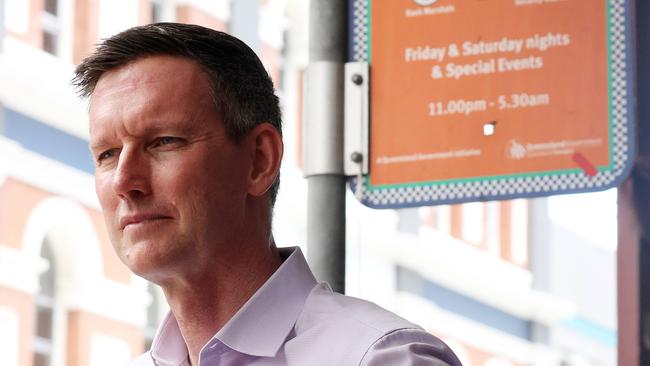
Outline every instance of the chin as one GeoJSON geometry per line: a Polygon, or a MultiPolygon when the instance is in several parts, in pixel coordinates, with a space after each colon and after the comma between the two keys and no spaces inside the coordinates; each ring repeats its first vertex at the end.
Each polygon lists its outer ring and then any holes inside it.
{"type": "Polygon", "coordinates": [[[173,269],[178,263],[183,254],[179,247],[171,245],[171,243],[160,240],[151,241],[146,240],[127,244],[122,246],[121,250],[120,258],[133,273],[152,282],[157,283],[164,277],[174,276],[173,269]]]}
{"type": "Polygon", "coordinates": [[[130,243],[122,246],[120,255],[119,256],[123,263],[135,274],[141,277],[147,278],[147,274],[158,271],[161,266],[159,255],[152,254],[152,243],[142,242],[130,243]]]}

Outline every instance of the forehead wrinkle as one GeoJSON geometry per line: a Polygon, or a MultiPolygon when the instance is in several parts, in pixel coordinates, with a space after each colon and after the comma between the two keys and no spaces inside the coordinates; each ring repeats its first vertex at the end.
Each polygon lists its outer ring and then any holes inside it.
{"type": "Polygon", "coordinates": [[[104,140],[119,137],[140,137],[163,132],[169,133],[182,132],[190,133],[198,128],[203,123],[219,123],[215,121],[203,121],[201,117],[206,108],[212,108],[212,103],[201,103],[199,108],[166,108],[170,104],[161,98],[156,98],[152,100],[147,100],[135,105],[127,105],[119,113],[114,108],[102,107],[99,111],[95,111],[91,131],[91,137],[95,137],[98,146],[104,140]],[[151,113],[157,111],[160,113],[151,113]]]}
{"type": "Polygon", "coordinates": [[[97,85],[99,90],[94,97],[108,97],[120,93],[135,92],[128,97],[136,96],[141,98],[146,97],[145,103],[149,105],[153,102],[158,102],[163,106],[169,105],[180,96],[193,94],[203,102],[212,103],[211,89],[207,76],[198,66],[188,62],[184,62],[179,65],[154,68],[149,65],[143,69],[135,69],[139,63],[132,64],[128,69],[117,69],[113,75],[106,75],[100,79],[97,85]],[[179,87],[171,88],[157,88],[156,84],[165,85],[175,80],[183,81],[175,84],[179,87]],[[168,95],[164,95],[158,92],[161,89],[171,93],[168,95]]]}
{"type": "MultiPolygon", "coordinates": [[[[168,124],[162,128],[169,127],[174,128],[174,122],[183,120],[200,123],[199,116],[209,107],[215,112],[209,77],[199,65],[191,60],[175,57],[160,56],[141,59],[105,73],[99,80],[90,101],[90,114],[93,118],[90,125],[91,137],[95,128],[99,129],[98,135],[103,133],[129,135],[142,134],[138,127],[151,125],[153,120],[153,127],[157,127],[161,124],[168,124]],[[188,94],[198,99],[200,107],[177,104],[176,100],[186,100],[188,94]],[[178,79],[177,87],[168,87],[178,79]],[[161,84],[160,89],[155,84],[161,84]]],[[[113,138],[108,136],[99,136],[98,140],[113,138]]]]}

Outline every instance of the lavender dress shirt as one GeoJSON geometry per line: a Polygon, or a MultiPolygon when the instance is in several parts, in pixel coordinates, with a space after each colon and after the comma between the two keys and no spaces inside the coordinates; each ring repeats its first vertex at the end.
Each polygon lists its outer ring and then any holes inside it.
{"type": "MultiPolygon", "coordinates": [[[[279,268],[230,320],[200,351],[199,366],[217,365],[224,366],[269,366],[273,365],[320,366],[430,365],[437,366],[462,366],[458,359],[446,344],[421,328],[370,302],[334,293],[326,283],[318,284],[308,266],[300,248],[281,248],[280,253],[285,260],[279,268]]],[[[130,365],[189,366],[188,353],[174,316],[171,311],[160,325],[150,350],[133,361],[130,365]]]]}

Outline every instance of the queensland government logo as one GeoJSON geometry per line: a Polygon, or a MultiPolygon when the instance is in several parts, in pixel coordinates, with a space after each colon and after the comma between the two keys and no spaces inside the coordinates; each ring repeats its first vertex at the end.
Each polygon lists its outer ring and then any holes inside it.
{"type": "Polygon", "coordinates": [[[527,150],[525,146],[519,142],[515,140],[511,140],[508,147],[506,152],[507,156],[511,159],[517,160],[521,159],[525,157],[527,153],[527,150]]]}

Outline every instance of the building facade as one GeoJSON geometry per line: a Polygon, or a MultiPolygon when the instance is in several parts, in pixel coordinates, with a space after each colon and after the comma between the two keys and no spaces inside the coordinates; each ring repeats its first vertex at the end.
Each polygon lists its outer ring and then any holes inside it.
{"type": "MultiPolygon", "coordinates": [[[[87,144],[87,104],[76,96],[69,83],[75,66],[103,39],[131,26],[161,21],[194,23],[229,32],[246,41],[259,54],[274,80],[284,111],[285,162],[274,222],[275,238],[279,246],[300,245],[306,252],[306,185],[302,177],[302,93],[307,60],[308,0],[0,0],[0,243],[0,366],[122,365],[146,349],[167,306],[159,289],[130,273],[111,250],[93,186],[93,166],[87,144]]],[[[363,207],[349,194],[347,218],[347,293],[380,303],[448,341],[466,366],[556,365],[560,366],[615,365],[616,348],[615,295],[615,251],[596,242],[608,236],[586,237],[554,213],[572,212],[563,199],[480,203],[415,209],[376,211],[363,207]]],[[[599,196],[592,202],[611,202],[610,196],[599,196]]]]}

